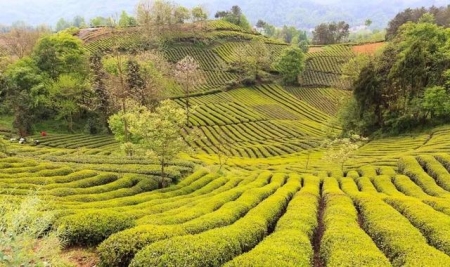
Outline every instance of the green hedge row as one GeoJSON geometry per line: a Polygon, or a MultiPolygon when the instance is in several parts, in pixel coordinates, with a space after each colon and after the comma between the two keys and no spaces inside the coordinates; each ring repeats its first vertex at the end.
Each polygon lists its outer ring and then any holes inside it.
{"type": "Polygon", "coordinates": [[[374,186],[372,182],[369,178],[370,177],[364,176],[366,177],[357,178],[359,177],[353,178],[356,182],[360,191],[371,194],[378,194],[378,192],[376,188],[374,186]]]}
{"type": "MultiPolygon", "coordinates": [[[[152,200],[161,199],[165,201],[169,201],[168,198],[192,193],[213,181],[217,176],[212,174],[208,174],[206,170],[200,170],[187,178],[188,183],[185,183],[184,180],[177,185],[169,187],[164,189],[147,192],[138,195],[124,196],[119,199],[115,199],[115,197],[119,197],[120,193],[114,196],[108,196],[108,194],[114,194],[114,192],[108,192],[106,196],[98,195],[97,196],[93,195],[91,197],[92,201],[96,201],[90,203],[76,204],[76,208],[81,209],[91,209],[114,208],[131,206],[135,206],[141,203],[147,202],[152,200]]],[[[62,208],[74,208],[71,206],[65,207],[63,203],[62,208]]]]}
{"type": "Polygon", "coordinates": [[[243,179],[239,177],[231,177],[228,183],[214,191],[204,193],[200,196],[189,200],[185,205],[180,205],[174,206],[175,208],[163,213],[156,213],[145,216],[136,221],[138,225],[149,224],[161,225],[166,224],[178,224],[183,223],[219,209],[223,205],[230,201],[234,201],[243,194],[243,192],[252,188],[264,186],[268,182],[265,178],[257,180],[250,184],[241,184],[243,179]]]}
{"type": "Polygon", "coordinates": [[[394,176],[392,180],[397,189],[398,189],[403,193],[408,196],[410,196],[420,198],[426,198],[430,196],[424,192],[422,188],[415,183],[408,177],[404,175],[399,174],[399,175],[394,176]]]}
{"type": "MultiPolygon", "coordinates": [[[[274,232],[266,238],[252,250],[237,257],[223,266],[228,267],[241,267],[261,266],[259,267],[270,266],[284,267],[293,266],[312,266],[312,261],[314,253],[311,242],[314,231],[317,226],[317,217],[319,198],[320,195],[319,188],[320,179],[313,176],[303,177],[303,186],[300,192],[297,193],[289,203],[286,212],[278,221],[274,232]]],[[[296,175],[290,175],[295,177],[296,175]]]]}
{"type": "Polygon", "coordinates": [[[323,195],[325,203],[325,209],[323,218],[325,230],[321,241],[320,252],[321,257],[326,266],[391,266],[389,261],[381,251],[377,247],[370,237],[361,228],[358,223],[358,218],[357,211],[350,197],[340,190],[337,180],[333,178],[325,178],[323,186],[323,195]]]}
{"type": "MultiPolygon", "coordinates": [[[[190,235],[172,238],[154,243],[146,247],[137,253],[130,266],[134,267],[141,266],[220,266],[240,254],[248,251],[259,243],[267,234],[269,229],[274,226],[276,222],[283,212],[291,198],[300,189],[300,181],[297,179],[289,179],[287,183],[273,194],[263,201],[256,207],[252,209],[242,218],[235,223],[229,226],[215,229],[196,235],[190,235]]],[[[280,176],[284,176],[284,174],[277,174],[273,177],[280,176]]]]}
{"type": "Polygon", "coordinates": [[[385,175],[378,175],[380,176],[373,177],[371,180],[373,184],[377,190],[378,191],[389,196],[404,196],[404,194],[398,190],[396,186],[393,183],[393,179],[391,176],[385,175]]]}
{"type": "Polygon", "coordinates": [[[88,246],[93,246],[98,244],[114,233],[121,231],[134,226],[134,221],[125,215],[119,213],[108,211],[97,211],[93,212],[89,212],[76,214],[64,217],[57,222],[59,232],[62,238],[67,244],[69,246],[75,245],[88,246]]]}
{"type": "Polygon", "coordinates": [[[445,168],[436,158],[431,155],[423,155],[418,157],[417,158],[417,159],[421,166],[426,169],[428,174],[435,179],[438,185],[447,191],[450,191],[450,175],[448,169],[445,168]]]}
{"type": "MultiPolygon", "coordinates": [[[[246,214],[251,209],[274,192],[278,188],[284,183],[284,177],[274,177],[269,185],[259,188],[253,188],[245,191],[237,200],[228,202],[215,211],[182,224],[168,226],[144,225],[133,228],[114,235],[101,244],[98,248],[102,266],[126,266],[131,260],[137,252],[147,245],[162,239],[166,239],[171,237],[189,234],[195,234],[218,227],[222,227],[233,223],[246,214]]],[[[257,180],[261,179],[267,181],[273,176],[268,172],[263,172],[257,180]]]]}
{"type": "Polygon", "coordinates": [[[436,249],[428,245],[425,237],[404,217],[400,213],[380,199],[366,194],[351,194],[364,219],[363,226],[365,230],[372,238],[377,245],[389,258],[393,266],[447,266],[450,261],[450,257],[436,249]]]}
{"type": "Polygon", "coordinates": [[[404,174],[409,177],[417,184],[428,194],[432,196],[442,197],[446,195],[449,196],[449,192],[446,191],[437,185],[436,181],[429,175],[424,171],[422,167],[416,159],[415,157],[411,156],[407,156],[399,159],[398,164],[398,171],[404,174]]]}
{"type": "Polygon", "coordinates": [[[400,198],[388,198],[384,200],[404,215],[415,226],[421,231],[428,240],[429,244],[444,252],[448,255],[450,255],[450,218],[449,216],[437,211],[431,207],[416,199],[404,197],[400,198]]]}

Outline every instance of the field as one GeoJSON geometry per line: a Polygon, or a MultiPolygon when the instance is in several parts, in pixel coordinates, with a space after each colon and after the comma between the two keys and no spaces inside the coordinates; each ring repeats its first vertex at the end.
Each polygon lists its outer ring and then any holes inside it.
{"type": "MultiPolygon", "coordinates": [[[[240,38],[213,43],[205,48],[181,43],[164,49],[164,54],[172,64],[188,54],[198,60],[208,82],[198,87],[189,102],[197,107],[190,118],[191,128],[185,128],[183,134],[195,128],[201,132],[203,138],[189,144],[195,151],[169,163],[166,171],[173,184],[160,190],[157,181],[161,174],[158,162],[144,157],[123,155],[118,142],[110,135],[65,134],[49,132],[47,136],[30,136],[40,144],[7,142],[9,156],[0,158],[0,200],[21,200],[32,192],[47,203],[47,210],[55,216],[54,227],[63,228],[68,247],[88,251],[93,254],[91,261],[98,266],[400,266],[450,266],[450,125],[398,136],[370,140],[353,153],[342,165],[325,159],[326,149],[321,145],[328,135],[340,131],[333,123],[341,101],[350,95],[348,91],[337,89],[342,65],[358,51],[372,54],[373,46],[368,51],[346,46],[331,46],[311,51],[307,56],[306,70],[300,87],[285,87],[272,82],[247,87],[227,88],[227,84],[236,78],[227,66],[233,59],[233,50],[246,45],[254,37],[227,24],[215,23],[207,25],[212,36],[231,36],[230,32],[240,38]]],[[[111,38],[104,38],[105,32],[99,31],[84,35],[86,46],[93,51],[111,46],[111,38]]],[[[286,46],[266,39],[266,47],[275,55],[286,46]]],[[[180,92],[172,92],[171,97],[182,107],[185,101],[180,92]]],[[[0,123],[0,134],[10,137],[11,133],[6,123],[0,123]]]]}

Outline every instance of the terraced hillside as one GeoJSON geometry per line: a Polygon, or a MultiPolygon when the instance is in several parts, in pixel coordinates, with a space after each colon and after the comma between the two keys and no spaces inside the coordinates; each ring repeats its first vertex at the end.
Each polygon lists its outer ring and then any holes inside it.
{"type": "MultiPolygon", "coordinates": [[[[219,21],[197,27],[210,27],[206,34],[212,42],[203,46],[188,44],[197,28],[182,34],[178,43],[161,49],[168,60],[173,63],[188,55],[194,56],[208,80],[198,87],[189,101],[195,110],[190,117],[190,127],[185,127],[183,135],[195,128],[202,133],[203,138],[189,144],[196,150],[193,154],[183,154],[165,168],[172,185],[157,190],[160,167],[157,161],[142,157],[125,157],[112,135],[61,134],[51,133],[46,136],[32,136],[39,144],[7,143],[8,156],[0,154],[0,200],[21,200],[32,191],[47,204],[46,210],[54,215],[53,227],[62,229],[68,245],[83,249],[89,247],[98,257],[97,266],[395,266],[450,266],[450,126],[444,126],[417,133],[373,140],[364,144],[342,165],[325,160],[326,151],[321,145],[327,134],[337,130],[330,126],[341,99],[349,96],[349,92],[331,88],[337,84],[341,65],[355,54],[349,47],[333,46],[309,54],[302,87],[285,87],[269,82],[247,87],[227,87],[238,75],[228,68],[236,55],[232,51],[248,48],[250,40],[261,39],[274,57],[286,46],[219,21]],[[120,229],[114,227],[114,223],[121,218],[127,221],[120,229]],[[107,234],[98,237],[96,227],[107,234]]],[[[106,52],[113,45],[142,45],[140,36],[132,32],[126,35],[101,30],[83,35],[89,50],[106,52]]],[[[186,101],[179,92],[172,92],[171,97],[183,108],[186,101]]],[[[0,134],[12,135],[7,127],[0,125],[0,134]]]]}
{"type": "MultiPolygon", "coordinates": [[[[264,43],[268,51],[271,61],[275,60],[287,46],[286,44],[276,40],[267,38],[259,34],[246,31],[235,25],[222,20],[208,21],[176,26],[162,30],[167,38],[176,43],[160,46],[157,48],[162,51],[168,61],[173,64],[187,56],[191,56],[199,63],[202,73],[205,78],[205,82],[196,86],[193,94],[201,94],[226,89],[236,83],[239,77],[237,73],[231,69],[229,64],[235,60],[237,56],[237,52],[245,53],[253,48],[249,44],[253,41],[258,41],[264,43]]],[[[121,29],[112,31],[104,28],[100,28],[79,33],[79,37],[83,40],[87,49],[90,53],[109,53],[112,47],[118,47],[122,50],[132,52],[138,50],[155,48],[155,44],[150,40],[145,33],[140,32],[138,28],[133,28],[121,29]]],[[[183,95],[182,90],[169,93],[173,97],[179,97],[183,95]]]]}

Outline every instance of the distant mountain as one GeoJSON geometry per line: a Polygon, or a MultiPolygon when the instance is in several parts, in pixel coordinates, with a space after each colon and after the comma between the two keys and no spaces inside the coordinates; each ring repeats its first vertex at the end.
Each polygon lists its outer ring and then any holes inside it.
{"type": "MultiPolygon", "coordinates": [[[[252,23],[256,23],[257,19],[262,19],[275,26],[290,25],[305,29],[314,28],[318,23],[344,20],[355,26],[363,24],[366,19],[371,19],[375,28],[385,28],[389,20],[399,12],[409,7],[413,8],[423,6],[428,7],[433,5],[438,6],[448,5],[448,0],[374,0],[370,1],[348,0],[251,0],[244,1],[232,0],[210,0],[206,4],[204,0],[178,0],[177,3],[189,7],[200,4],[207,7],[212,17],[217,10],[228,10],[233,5],[239,5],[252,23]]],[[[123,10],[133,14],[138,0],[120,0],[111,1],[89,0],[0,0],[0,9],[2,13],[0,20],[0,24],[9,24],[21,20],[33,25],[44,24],[54,26],[60,17],[70,20],[77,15],[84,16],[87,21],[96,16],[108,16],[119,14],[123,10]]]]}

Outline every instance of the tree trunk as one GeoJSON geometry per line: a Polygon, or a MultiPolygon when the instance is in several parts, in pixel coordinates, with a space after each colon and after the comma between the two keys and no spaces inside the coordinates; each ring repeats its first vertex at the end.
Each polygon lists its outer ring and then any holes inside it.
{"type": "Polygon", "coordinates": [[[161,177],[159,181],[158,182],[158,186],[160,189],[165,187],[165,161],[163,160],[161,160],[161,177]]]}
{"type": "Polygon", "coordinates": [[[189,89],[187,89],[186,94],[186,102],[185,100],[186,106],[186,121],[187,119],[186,123],[187,127],[190,127],[189,116],[190,115],[189,112],[189,89]]]}

